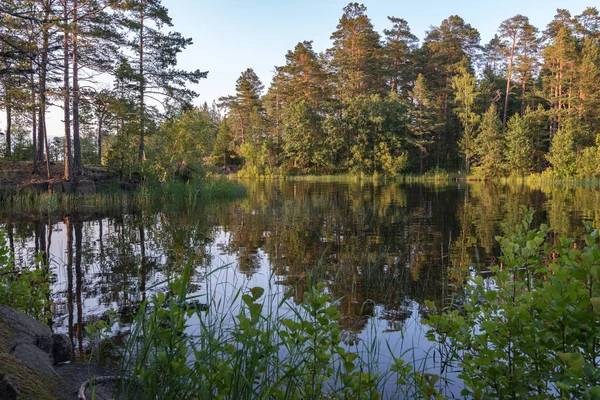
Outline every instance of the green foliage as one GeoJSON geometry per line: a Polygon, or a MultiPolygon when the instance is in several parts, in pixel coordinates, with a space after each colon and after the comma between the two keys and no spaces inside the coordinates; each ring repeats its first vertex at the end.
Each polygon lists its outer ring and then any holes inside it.
{"type": "Polygon", "coordinates": [[[581,153],[577,161],[577,165],[578,175],[583,178],[584,177],[600,178],[600,133],[596,138],[597,145],[585,148],[581,153]]]}
{"type": "Polygon", "coordinates": [[[431,327],[427,337],[445,346],[450,363],[456,363],[460,370],[459,376],[466,385],[461,395],[476,398],[556,397],[593,398],[600,384],[600,372],[597,367],[599,351],[600,315],[598,307],[600,260],[598,230],[588,229],[580,246],[574,240],[561,238],[555,246],[547,241],[549,230],[544,224],[538,229],[530,229],[534,213],[527,210],[522,223],[513,228],[504,225],[504,235],[496,238],[502,249],[501,264],[490,269],[493,275],[487,280],[480,276],[470,279],[470,284],[453,307],[438,314],[431,313],[424,321],[431,327]]]}
{"type": "Polygon", "coordinates": [[[283,144],[282,148],[284,157],[290,162],[292,167],[300,169],[302,171],[308,171],[313,169],[320,170],[331,168],[331,162],[332,156],[328,138],[326,137],[322,127],[322,119],[313,107],[312,108],[305,100],[299,102],[290,104],[283,114],[284,131],[283,144]]]}
{"type": "Polygon", "coordinates": [[[397,176],[404,171],[408,163],[408,154],[406,152],[394,155],[390,152],[390,148],[386,142],[381,142],[376,146],[375,153],[375,158],[380,166],[382,172],[387,175],[393,177],[397,176]]]}
{"type": "MultiPolygon", "coordinates": [[[[33,269],[25,268],[21,270],[17,270],[14,265],[14,256],[9,249],[6,239],[4,230],[0,230],[0,304],[15,308],[28,314],[41,321],[47,321],[50,317],[50,292],[49,273],[46,267],[33,269]]],[[[42,259],[38,256],[35,263],[41,263],[42,259]]]]}
{"type": "Polygon", "coordinates": [[[377,172],[385,172],[395,175],[403,171],[406,165],[406,156],[403,145],[407,138],[408,132],[405,127],[405,108],[393,98],[381,98],[378,94],[370,97],[356,98],[349,100],[344,117],[344,129],[352,134],[347,143],[350,150],[350,157],[348,163],[351,171],[370,174],[377,172]]]}
{"type": "Polygon", "coordinates": [[[170,179],[188,180],[194,177],[202,177],[204,166],[203,160],[211,151],[213,139],[217,134],[212,129],[210,117],[200,109],[194,108],[179,115],[163,124],[159,134],[148,140],[148,168],[152,169],[154,175],[158,177],[161,182],[170,179]]]}
{"type": "Polygon", "coordinates": [[[231,127],[227,119],[225,118],[219,123],[217,132],[210,158],[210,163],[211,165],[224,167],[230,165],[236,165],[241,162],[238,155],[234,150],[234,139],[231,127]]]}
{"type": "Polygon", "coordinates": [[[505,141],[504,153],[505,161],[505,169],[508,174],[525,175],[531,172],[533,167],[533,151],[531,141],[532,134],[526,120],[517,113],[508,121],[507,131],[504,137],[505,141]]]}
{"type": "Polygon", "coordinates": [[[503,172],[503,164],[504,144],[501,131],[501,124],[497,116],[497,111],[496,107],[493,103],[483,116],[475,142],[473,151],[475,159],[473,171],[475,175],[485,179],[487,178],[500,176],[503,172]]]}
{"type": "Polygon", "coordinates": [[[469,74],[465,68],[460,68],[460,74],[452,77],[452,87],[455,92],[455,98],[456,106],[455,111],[459,118],[463,128],[462,137],[459,142],[460,149],[465,157],[465,164],[467,171],[470,170],[472,160],[475,153],[475,146],[476,128],[480,118],[474,109],[475,98],[477,93],[476,79],[473,75],[469,74]]]}
{"type": "Polygon", "coordinates": [[[138,139],[135,135],[135,126],[127,126],[118,135],[110,136],[106,142],[106,152],[103,156],[102,164],[107,165],[112,171],[116,172],[122,177],[129,177],[133,173],[139,172],[141,169],[137,155],[138,139]]]}
{"type": "MultiPolygon", "coordinates": [[[[308,289],[297,307],[284,298],[274,309],[266,309],[272,300],[265,297],[265,289],[258,287],[238,291],[230,304],[221,304],[221,311],[215,303],[201,308],[197,298],[188,296],[186,288],[193,271],[189,262],[181,278],[170,280],[168,293],[160,292],[142,304],[133,326],[129,342],[123,352],[119,369],[122,379],[118,394],[125,397],[148,398],[178,398],[253,399],[259,398],[282,399],[317,399],[324,398],[379,399],[382,395],[378,386],[382,377],[359,354],[347,350],[342,341],[341,315],[322,283],[308,289]],[[191,320],[195,320],[199,327],[192,329],[191,320]]],[[[413,368],[397,358],[390,372],[396,379],[399,391],[406,394],[409,386],[416,393],[434,394],[436,380],[433,376],[419,372],[413,374],[413,368]]]]}
{"type": "Polygon", "coordinates": [[[363,352],[354,352],[344,342],[341,302],[334,301],[325,284],[309,285],[301,299],[294,304],[289,296],[272,298],[260,287],[239,290],[231,300],[210,303],[206,306],[197,307],[206,296],[188,296],[186,283],[191,275],[196,273],[189,263],[181,277],[170,281],[168,292],[156,294],[150,301],[144,303],[133,325],[132,336],[124,352],[120,372],[124,384],[121,388],[125,397],[135,394],[142,398],[180,398],[191,395],[196,398],[251,399],[260,398],[283,399],[309,399],[332,398],[358,399],[405,398],[420,396],[426,398],[441,398],[439,391],[440,377],[417,367],[414,363],[405,361],[410,353],[395,356],[388,372],[379,370],[376,361],[363,352]]]}
{"type": "Polygon", "coordinates": [[[550,151],[546,158],[552,165],[553,170],[561,177],[572,177],[576,172],[576,148],[575,137],[576,133],[573,129],[572,125],[568,124],[560,128],[553,137],[550,151]]]}

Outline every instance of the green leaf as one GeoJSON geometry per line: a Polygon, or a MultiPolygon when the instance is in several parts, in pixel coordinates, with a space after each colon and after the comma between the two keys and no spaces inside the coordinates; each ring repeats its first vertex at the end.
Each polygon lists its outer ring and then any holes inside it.
{"type": "Polygon", "coordinates": [[[252,289],[251,287],[251,292],[254,299],[255,300],[261,297],[264,293],[264,288],[260,287],[253,287],[252,289]]]}
{"type": "Polygon", "coordinates": [[[594,262],[594,255],[590,252],[586,251],[581,254],[581,261],[588,267],[590,267],[594,262]]]}
{"type": "Polygon", "coordinates": [[[594,297],[596,298],[590,298],[590,301],[596,314],[600,316],[600,298],[598,297],[594,297]]]}
{"type": "Polygon", "coordinates": [[[485,292],[485,297],[488,302],[492,302],[496,301],[497,297],[497,293],[495,291],[491,290],[485,292]]]}

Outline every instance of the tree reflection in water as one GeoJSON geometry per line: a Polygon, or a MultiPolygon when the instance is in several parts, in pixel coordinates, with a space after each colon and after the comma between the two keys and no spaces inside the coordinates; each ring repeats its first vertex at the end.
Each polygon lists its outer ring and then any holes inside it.
{"type": "MultiPolygon", "coordinates": [[[[382,335],[401,331],[408,320],[419,320],[424,300],[431,300],[439,307],[444,307],[473,271],[487,268],[499,253],[494,237],[500,233],[500,223],[514,224],[520,220],[519,211],[521,204],[537,209],[534,225],[548,221],[560,235],[579,237],[583,231],[582,219],[600,227],[600,191],[596,189],[455,184],[440,186],[360,183],[248,182],[248,197],[233,203],[208,205],[186,210],[144,210],[135,214],[110,214],[78,213],[66,216],[16,214],[4,208],[0,216],[0,227],[5,230],[19,266],[30,265],[34,253],[41,253],[52,273],[52,323],[55,330],[67,333],[77,346],[79,358],[85,354],[87,343],[85,323],[106,317],[106,311],[111,308],[118,310],[121,319],[114,338],[125,335],[140,302],[165,286],[160,284],[170,274],[177,274],[191,257],[198,273],[191,281],[190,292],[203,292],[203,273],[221,266],[226,257],[236,260],[235,270],[240,283],[269,280],[284,287],[294,301],[298,303],[311,282],[326,282],[332,297],[337,299],[348,344],[358,342],[374,316],[382,335]]],[[[232,280],[228,290],[235,291],[238,280],[232,280]]]]}

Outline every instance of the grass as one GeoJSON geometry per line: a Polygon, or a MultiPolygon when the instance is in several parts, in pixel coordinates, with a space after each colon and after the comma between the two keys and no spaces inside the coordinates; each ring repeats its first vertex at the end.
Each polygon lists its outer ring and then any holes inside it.
{"type": "Polygon", "coordinates": [[[221,177],[189,182],[172,181],[163,183],[143,184],[131,193],[122,191],[117,188],[110,189],[87,195],[78,195],[71,193],[37,192],[31,191],[23,192],[5,193],[0,199],[0,204],[4,209],[12,212],[49,215],[76,212],[121,213],[131,212],[147,207],[162,209],[166,207],[176,207],[187,209],[215,201],[225,201],[243,197],[247,194],[243,186],[221,177]]]}
{"type": "Polygon", "coordinates": [[[587,177],[583,178],[577,177],[560,177],[550,173],[542,173],[538,174],[532,174],[525,176],[513,176],[502,178],[499,181],[504,184],[519,185],[526,185],[533,188],[552,187],[579,187],[596,188],[600,187],[600,179],[587,177]]]}
{"type": "Polygon", "coordinates": [[[128,342],[120,352],[118,398],[141,398],[296,399],[339,398],[364,399],[421,397],[428,391],[437,391],[425,377],[426,373],[399,358],[393,360],[389,371],[381,371],[378,364],[381,343],[376,332],[371,335],[370,342],[360,351],[344,345],[340,313],[324,284],[310,285],[296,305],[288,295],[270,289],[241,287],[229,297],[211,302],[207,294],[219,290],[212,286],[216,280],[203,278],[207,285],[205,296],[189,295],[187,288],[193,268],[189,262],[182,276],[168,280],[168,290],[154,295],[151,300],[144,302],[132,326],[128,342]],[[198,307],[207,302],[209,306],[198,307]]]}
{"type": "Polygon", "coordinates": [[[412,183],[443,183],[455,180],[458,175],[449,173],[442,169],[434,169],[423,174],[401,174],[396,176],[374,173],[376,174],[354,174],[350,173],[330,175],[299,175],[282,177],[285,179],[291,181],[335,183],[350,183],[373,182],[378,183],[389,182],[412,183]]]}

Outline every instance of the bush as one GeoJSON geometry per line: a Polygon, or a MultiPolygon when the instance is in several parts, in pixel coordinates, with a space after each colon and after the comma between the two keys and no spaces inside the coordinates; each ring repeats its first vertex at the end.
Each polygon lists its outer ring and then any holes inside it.
{"type": "MultiPolygon", "coordinates": [[[[46,267],[42,265],[42,268],[17,270],[14,265],[14,258],[7,244],[4,231],[0,229],[0,304],[14,308],[24,312],[41,321],[47,321],[50,316],[50,296],[49,273],[46,267]]],[[[42,263],[40,256],[37,256],[36,263],[42,263]]]]}
{"type": "Polygon", "coordinates": [[[465,387],[461,395],[476,398],[558,397],[596,398],[600,392],[600,371],[597,367],[600,354],[600,284],[600,249],[598,245],[598,230],[587,229],[583,246],[579,246],[574,240],[562,238],[554,247],[547,240],[550,231],[544,224],[538,229],[530,229],[533,212],[528,211],[522,224],[512,228],[504,226],[504,236],[496,238],[502,249],[501,264],[491,268],[493,278],[474,277],[453,307],[438,314],[430,314],[424,321],[431,327],[428,337],[444,346],[448,353],[448,363],[458,366],[465,387]]]}

